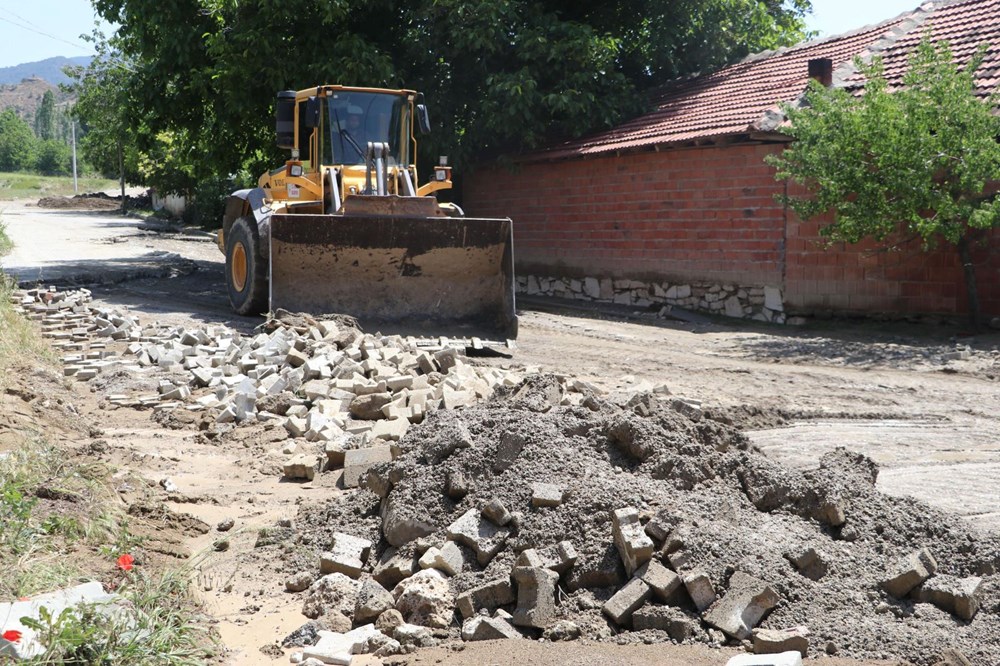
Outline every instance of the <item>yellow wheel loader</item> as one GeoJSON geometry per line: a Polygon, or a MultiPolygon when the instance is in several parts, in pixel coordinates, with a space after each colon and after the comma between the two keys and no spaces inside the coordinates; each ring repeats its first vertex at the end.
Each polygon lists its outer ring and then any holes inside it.
{"type": "Polygon", "coordinates": [[[257,188],[236,191],[228,197],[218,244],[225,255],[228,294],[234,310],[241,315],[279,309],[317,314],[341,313],[355,316],[364,326],[388,325],[396,330],[513,339],[516,335],[511,220],[466,218],[457,205],[437,202],[434,192],[453,186],[445,157],[426,184],[417,183],[415,128],[426,134],[430,129],[427,109],[419,92],[326,85],[304,90],[278,92],[276,104],[277,145],[291,154],[284,165],[260,176],[257,188]]]}

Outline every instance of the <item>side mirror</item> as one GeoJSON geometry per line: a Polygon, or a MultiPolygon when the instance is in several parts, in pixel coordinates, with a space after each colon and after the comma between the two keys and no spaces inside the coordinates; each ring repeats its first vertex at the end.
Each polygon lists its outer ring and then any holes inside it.
{"type": "Polygon", "coordinates": [[[431,130],[431,126],[428,113],[427,106],[423,104],[416,104],[416,117],[419,130],[421,134],[429,134],[431,130]]]}
{"type": "Polygon", "coordinates": [[[305,114],[306,116],[304,120],[306,127],[313,128],[320,126],[321,108],[321,100],[317,97],[309,97],[305,106],[305,114]]]}
{"type": "Polygon", "coordinates": [[[294,149],[295,134],[294,125],[295,91],[282,91],[277,94],[275,110],[276,130],[276,143],[279,149],[290,150],[294,149]]]}

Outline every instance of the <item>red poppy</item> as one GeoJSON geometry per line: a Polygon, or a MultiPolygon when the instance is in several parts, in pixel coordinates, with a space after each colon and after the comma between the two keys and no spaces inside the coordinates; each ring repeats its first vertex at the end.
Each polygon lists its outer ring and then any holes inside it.
{"type": "Polygon", "coordinates": [[[120,556],[117,560],[117,567],[126,572],[131,570],[135,561],[133,556],[129,554],[125,554],[120,556]]]}
{"type": "Polygon", "coordinates": [[[2,638],[9,642],[14,643],[18,642],[22,637],[22,633],[17,630],[7,630],[2,634],[2,638]]]}

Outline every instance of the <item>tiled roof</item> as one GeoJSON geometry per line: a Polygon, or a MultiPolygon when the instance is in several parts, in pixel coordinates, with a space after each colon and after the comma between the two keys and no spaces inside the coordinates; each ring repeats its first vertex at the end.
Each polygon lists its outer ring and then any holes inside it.
{"type": "Polygon", "coordinates": [[[780,104],[795,101],[805,90],[808,80],[808,61],[825,57],[832,60],[835,85],[857,86],[863,82],[852,66],[853,57],[877,54],[884,58],[887,77],[898,81],[906,69],[908,56],[929,26],[935,39],[949,39],[957,60],[967,60],[980,43],[989,42],[993,44],[980,71],[980,88],[984,95],[994,91],[1000,80],[1000,0],[939,0],[925,3],[915,10],[879,24],[837,36],[751,57],[713,73],[684,80],[668,86],[656,97],[654,110],[609,130],[534,153],[525,158],[532,161],[580,157],[752,133],[761,129],[769,117],[773,120],[780,104]]]}

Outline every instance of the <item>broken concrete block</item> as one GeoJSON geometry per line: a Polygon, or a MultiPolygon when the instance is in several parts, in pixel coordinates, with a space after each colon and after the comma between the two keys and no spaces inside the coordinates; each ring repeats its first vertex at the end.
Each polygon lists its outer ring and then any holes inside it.
{"type": "Polygon", "coordinates": [[[501,578],[486,583],[461,593],[456,600],[458,608],[464,618],[469,618],[475,615],[479,609],[484,608],[492,611],[501,606],[511,604],[515,602],[514,592],[509,578],[501,578]]]}
{"type": "Polygon", "coordinates": [[[371,430],[372,438],[393,441],[398,441],[404,437],[410,425],[408,418],[395,418],[377,421],[371,430]]]}
{"type": "Polygon", "coordinates": [[[808,636],[810,631],[805,627],[796,627],[789,629],[777,630],[757,628],[753,630],[753,648],[754,654],[778,654],[791,651],[798,652],[803,658],[807,656],[809,643],[808,636]]]}
{"type": "Polygon", "coordinates": [[[482,566],[486,566],[503,547],[510,533],[509,528],[498,526],[488,520],[484,519],[479,511],[473,508],[469,510],[447,528],[446,533],[448,538],[470,548],[476,553],[478,562],[482,566]]]}
{"type": "Polygon", "coordinates": [[[532,491],[532,506],[536,508],[545,507],[555,507],[561,505],[563,501],[563,489],[560,485],[545,483],[534,483],[531,485],[532,491]]]}
{"type": "Polygon", "coordinates": [[[370,579],[363,582],[358,592],[353,621],[357,624],[362,624],[374,622],[385,612],[394,607],[394,600],[392,594],[376,581],[370,579]]]}
{"type": "Polygon", "coordinates": [[[494,498],[485,505],[482,510],[482,515],[494,523],[499,526],[506,526],[511,520],[512,516],[504,504],[499,499],[494,498]]]}
{"type": "Polygon", "coordinates": [[[714,587],[709,577],[704,572],[698,571],[694,571],[682,576],[682,580],[688,593],[699,612],[703,612],[712,605],[716,601],[717,597],[714,587]]]}
{"type": "Polygon", "coordinates": [[[652,559],[636,570],[636,576],[643,580],[651,589],[655,598],[666,603],[680,587],[682,583],[680,576],[666,568],[658,560],[652,559]]]}
{"type": "Polygon", "coordinates": [[[656,606],[646,605],[632,613],[632,626],[635,631],[640,631],[653,629],[667,632],[671,639],[681,644],[696,633],[700,628],[700,622],[690,617],[678,608],[667,606],[656,606]]]}
{"type": "Polygon", "coordinates": [[[472,641],[508,639],[522,638],[518,631],[504,618],[493,618],[481,616],[475,616],[463,622],[461,635],[464,641],[472,641]]]}
{"type": "Polygon", "coordinates": [[[627,575],[631,576],[639,566],[649,560],[652,556],[654,546],[652,541],[645,533],[639,521],[639,513],[637,509],[629,507],[614,511],[612,515],[613,532],[614,542],[624,564],[627,575]]]}
{"type": "Polygon", "coordinates": [[[372,545],[369,540],[341,533],[334,533],[329,551],[321,554],[320,559],[320,574],[340,573],[356,579],[360,576],[364,565],[368,558],[372,545]]]}
{"type": "Polygon", "coordinates": [[[828,567],[823,554],[811,547],[807,547],[793,552],[786,553],[785,556],[798,570],[802,575],[815,581],[819,580],[828,573],[828,567]]]}
{"type": "Polygon", "coordinates": [[[778,654],[762,655],[736,655],[726,662],[726,666],[802,666],[802,657],[797,651],[791,651],[778,654]]]}
{"type": "Polygon", "coordinates": [[[468,493],[469,487],[468,482],[464,474],[461,471],[453,470],[448,472],[446,482],[446,493],[451,499],[460,500],[468,493]]]}
{"type": "Polygon", "coordinates": [[[415,557],[399,555],[395,547],[389,547],[383,554],[372,575],[374,579],[387,589],[392,589],[401,581],[411,576],[419,570],[419,566],[415,557]]]}
{"type": "Polygon", "coordinates": [[[354,418],[362,420],[380,420],[383,416],[381,411],[382,407],[392,402],[393,398],[391,394],[386,392],[382,393],[370,393],[362,395],[358,390],[352,391],[359,395],[351,401],[349,408],[350,413],[354,418]]]}
{"type": "Polygon", "coordinates": [[[345,488],[353,488],[358,487],[361,477],[374,465],[385,462],[391,462],[393,458],[390,446],[385,445],[356,449],[345,450],[344,461],[344,474],[343,481],[345,488]]]}
{"type": "Polygon", "coordinates": [[[303,479],[310,482],[314,479],[316,470],[316,458],[307,454],[301,454],[292,457],[284,463],[283,468],[284,476],[289,479],[303,479]]]}
{"type": "Polygon", "coordinates": [[[318,631],[319,639],[315,645],[304,647],[302,653],[303,660],[315,659],[325,664],[335,664],[343,666],[350,666],[353,654],[359,654],[364,644],[376,634],[381,633],[371,624],[362,626],[345,633],[330,632],[322,630],[318,631]]]}
{"type": "Polygon", "coordinates": [[[433,547],[429,549],[420,557],[419,562],[420,567],[424,569],[434,568],[451,576],[454,576],[462,572],[464,565],[464,559],[460,547],[453,541],[448,541],[440,548],[433,547]]]}
{"type": "Polygon", "coordinates": [[[972,620],[980,608],[982,593],[982,578],[978,577],[961,578],[949,575],[936,575],[928,580],[916,590],[916,597],[918,601],[931,603],[939,608],[964,620],[972,620]]]}
{"type": "Polygon", "coordinates": [[[610,619],[620,626],[625,627],[631,625],[633,613],[641,607],[652,595],[652,591],[648,585],[639,578],[633,578],[604,604],[602,610],[610,619]]]}
{"type": "Polygon", "coordinates": [[[928,550],[924,548],[905,557],[895,563],[888,573],[887,577],[881,582],[881,587],[894,598],[901,599],[936,572],[937,562],[928,550]]]}
{"type": "Polygon", "coordinates": [[[510,431],[506,431],[501,435],[500,442],[495,460],[493,466],[494,473],[499,474],[506,470],[511,466],[518,456],[526,443],[526,439],[521,433],[510,431]]]}
{"type": "Polygon", "coordinates": [[[534,567],[514,567],[513,575],[517,585],[517,607],[513,614],[513,623],[518,626],[526,626],[544,629],[554,621],[556,612],[555,603],[555,597],[556,585],[559,579],[559,574],[546,568],[534,567]]]}
{"type": "Polygon", "coordinates": [[[319,578],[310,585],[303,603],[302,614],[311,619],[326,615],[327,616],[342,615],[345,619],[353,617],[358,592],[360,588],[360,583],[340,573],[334,573],[319,578]]]}
{"type": "Polygon", "coordinates": [[[324,453],[327,458],[327,464],[328,468],[339,468],[344,466],[346,452],[343,447],[343,443],[339,441],[329,441],[324,444],[324,453]]]}
{"type": "Polygon", "coordinates": [[[780,600],[778,594],[766,583],[748,574],[738,571],[730,578],[729,588],[724,597],[713,605],[703,617],[706,622],[734,638],[744,640],[751,636],[751,631],[780,600]]]}
{"type": "Polygon", "coordinates": [[[447,578],[440,572],[434,569],[427,569],[418,572],[409,578],[402,581],[394,588],[395,607],[408,623],[426,627],[446,628],[451,624],[455,607],[447,578]]]}
{"type": "Polygon", "coordinates": [[[436,530],[437,526],[429,522],[425,514],[416,512],[410,505],[398,503],[390,496],[387,501],[383,502],[380,512],[382,520],[382,531],[387,541],[394,546],[401,546],[409,542],[431,534],[436,530]]]}
{"type": "Polygon", "coordinates": [[[543,548],[539,552],[545,566],[561,575],[570,569],[576,562],[578,558],[578,554],[572,543],[568,541],[562,541],[554,546],[543,548]]]}

